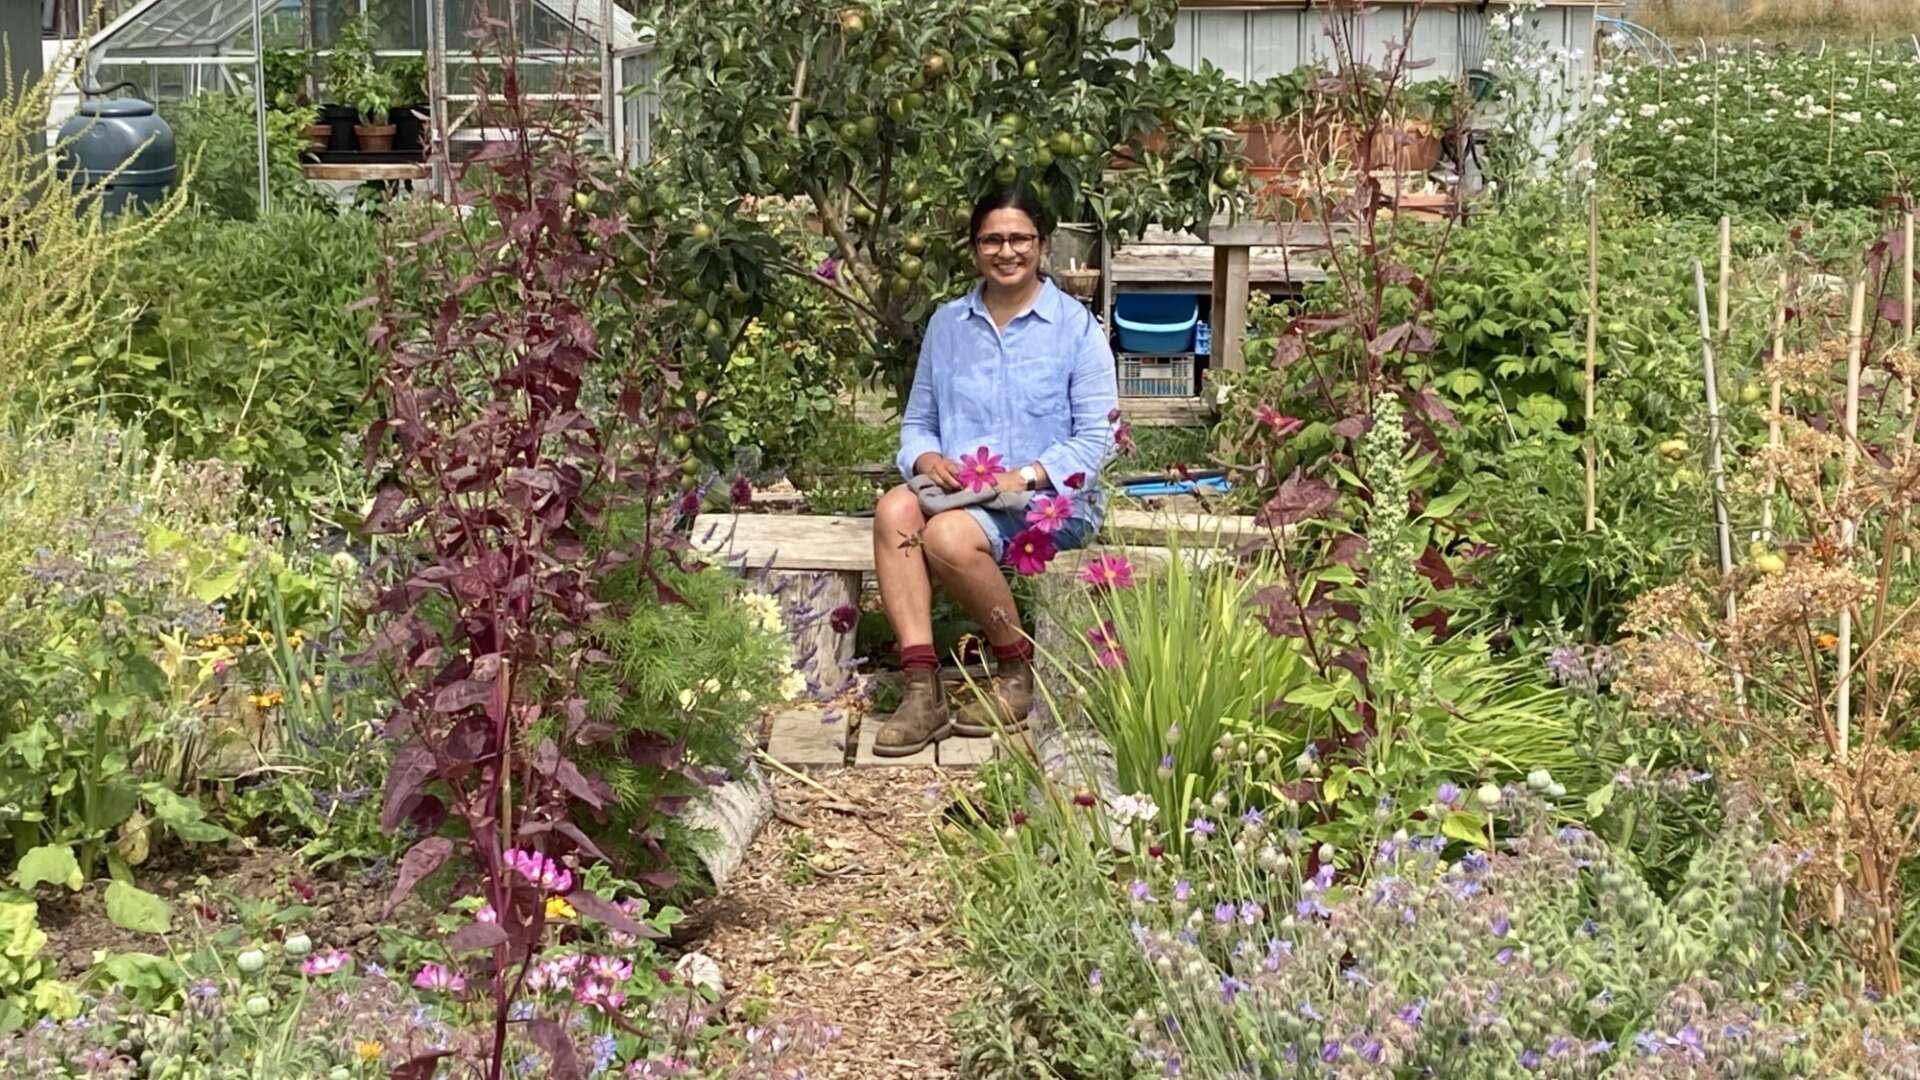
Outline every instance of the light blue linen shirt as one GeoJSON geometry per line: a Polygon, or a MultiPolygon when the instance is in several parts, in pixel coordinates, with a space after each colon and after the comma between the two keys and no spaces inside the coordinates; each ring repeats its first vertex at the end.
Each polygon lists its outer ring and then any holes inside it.
{"type": "Polygon", "coordinates": [[[903,477],[911,478],[915,459],[934,450],[956,461],[985,445],[1010,470],[1037,460],[1055,488],[1065,492],[1068,477],[1085,474],[1085,487],[1072,494],[1075,514],[1097,528],[1103,516],[1105,500],[1096,480],[1114,446],[1112,412],[1119,406],[1114,358],[1103,329],[1084,306],[1046,279],[1031,308],[997,331],[979,287],[941,306],[930,320],[901,422],[901,447],[896,462],[903,477]]]}

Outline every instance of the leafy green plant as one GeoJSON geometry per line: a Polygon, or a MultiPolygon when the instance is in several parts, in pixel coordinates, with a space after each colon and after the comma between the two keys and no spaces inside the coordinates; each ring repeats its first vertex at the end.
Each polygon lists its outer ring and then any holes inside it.
{"type": "MultiPolygon", "coordinates": [[[[204,92],[168,108],[167,117],[175,132],[177,152],[182,161],[192,163],[186,188],[191,204],[218,218],[249,221],[258,215],[259,178],[256,124],[251,96],[204,92]]],[[[314,194],[301,165],[309,144],[305,130],[312,117],[305,112],[270,109],[266,120],[269,192],[277,209],[315,204],[314,194]]]]}
{"type": "Polygon", "coordinates": [[[47,942],[47,936],[37,923],[37,905],[29,899],[0,896],[0,1035],[18,1030],[31,1018],[49,1016],[58,1020],[69,1019],[78,1012],[80,1002],[69,986],[46,976],[46,966],[40,955],[47,942]]]}
{"type": "Polygon", "coordinates": [[[342,522],[359,510],[361,483],[343,463],[343,437],[365,422],[373,361],[365,339],[366,316],[347,310],[369,287],[380,264],[377,225],[363,215],[281,210],[260,221],[224,221],[211,214],[185,214],[127,267],[101,330],[63,370],[57,396],[63,401],[101,405],[184,458],[222,458],[245,467],[251,486],[303,531],[315,519],[342,522]]]}
{"type": "Polygon", "coordinates": [[[327,62],[327,95],[330,101],[347,104],[353,100],[354,87],[374,68],[375,56],[372,24],[364,14],[347,19],[335,33],[327,62]]]}
{"type": "Polygon", "coordinates": [[[1868,48],[1723,48],[1683,58],[1677,65],[1642,63],[1629,58],[1600,75],[1588,123],[1601,173],[1619,180],[1643,206],[1678,215],[1793,214],[1808,206],[1875,207],[1912,181],[1911,163],[1920,155],[1920,79],[1908,48],[1904,45],[1868,48]]]}
{"type": "Polygon", "coordinates": [[[305,83],[313,58],[311,54],[299,50],[268,48],[261,56],[267,100],[273,108],[285,112],[304,111],[310,104],[306,99],[305,83]]]}
{"type": "MultiPolygon", "coordinates": [[[[587,776],[606,782],[613,794],[605,821],[584,826],[600,847],[625,866],[647,866],[664,849],[674,860],[643,878],[654,885],[672,884],[668,873],[689,876],[698,839],[681,819],[681,811],[706,791],[705,777],[729,774],[741,766],[756,722],[764,707],[799,696],[805,683],[792,669],[780,599],[752,592],[735,575],[716,567],[688,573],[661,567],[660,576],[683,602],[661,606],[644,567],[630,566],[608,577],[601,591],[610,608],[592,627],[597,642],[613,659],[606,669],[589,674],[583,689],[588,715],[615,728],[615,736],[582,754],[579,765],[587,776]]],[[[613,550],[632,542],[635,529],[645,527],[640,515],[615,516],[600,541],[613,550]]],[[[803,597],[788,597],[787,604],[803,604],[803,597]]]]}

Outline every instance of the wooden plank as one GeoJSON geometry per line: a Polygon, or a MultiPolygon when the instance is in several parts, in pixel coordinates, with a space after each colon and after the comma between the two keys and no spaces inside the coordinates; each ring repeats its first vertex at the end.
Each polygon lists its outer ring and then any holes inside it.
{"type": "Polygon", "coordinates": [[[936,745],[930,745],[914,754],[903,757],[886,757],[875,755],[873,749],[878,730],[883,725],[880,717],[870,715],[862,720],[860,727],[857,751],[853,763],[857,766],[887,766],[932,765],[937,764],[936,745]]]}
{"type": "Polygon", "coordinates": [[[775,760],[791,766],[839,766],[847,761],[848,726],[844,717],[836,711],[829,719],[825,710],[817,706],[797,706],[774,714],[766,752],[775,760]]]}
{"type": "Polygon", "coordinates": [[[311,163],[301,166],[307,179],[319,181],[339,181],[384,182],[428,179],[431,174],[430,167],[424,163],[402,162],[383,163],[311,163]]]}
{"type": "Polygon", "coordinates": [[[1123,408],[1127,420],[1135,427],[1206,427],[1212,425],[1214,410],[1212,404],[1202,396],[1185,397],[1129,398],[1123,408]]]}
{"type": "MultiPolygon", "coordinates": [[[[1109,274],[1116,284],[1128,286],[1123,291],[1149,291],[1146,285],[1189,286],[1183,289],[1168,288],[1162,291],[1199,291],[1213,279],[1214,250],[1206,245],[1155,245],[1124,248],[1116,254],[1109,274]]],[[[1313,250],[1279,247],[1254,247],[1249,256],[1249,283],[1262,286],[1281,286],[1325,281],[1329,275],[1313,250]]]]}
{"type": "MultiPolygon", "coordinates": [[[[733,516],[703,515],[695,522],[695,545],[714,554],[734,556],[733,565],[744,570],[869,572],[873,569],[872,518],[757,514],[733,516]]],[[[1254,536],[1253,519],[1120,507],[1109,510],[1096,553],[1115,552],[1138,562],[1144,560],[1164,561],[1166,550],[1150,543],[1138,546],[1116,546],[1112,541],[1163,539],[1170,528],[1180,528],[1184,541],[1198,547],[1254,536]]],[[[1062,553],[1048,568],[1048,573],[1075,573],[1089,555],[1089,550],[1062,553]]]]}

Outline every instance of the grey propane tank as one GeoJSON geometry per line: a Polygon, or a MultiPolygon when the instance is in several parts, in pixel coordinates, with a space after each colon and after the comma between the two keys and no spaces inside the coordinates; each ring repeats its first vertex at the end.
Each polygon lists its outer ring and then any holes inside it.
{"type": "Polygon", "coordinates": [[[176,147],[172,130],[152,104],[136,98],[89,97],[80,104],[75,115],[62,125],[59,135],[62,176],[69,176],[77,190],[97,189],[101,194],[103,212],[112,216],[130,207],[149,208],[162,202],[177,179],[176,147]]]}

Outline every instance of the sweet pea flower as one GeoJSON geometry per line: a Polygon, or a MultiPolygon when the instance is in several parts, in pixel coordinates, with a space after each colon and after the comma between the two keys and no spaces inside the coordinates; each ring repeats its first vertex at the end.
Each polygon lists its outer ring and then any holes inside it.
{"type": "Polygon", "coordinates": [[[426,990],[457,993],[463,992],[466,988],[466,982],[462,974],[435,963],[428,963],[422,965],[413,980],[413,985],[417,988],[426,990]]]}
{"type": "Polygon", "coordinates": [[[312,976],[330,975],[343,970],[351,960],[351,954],[341,950],[326,950],[309,955],[302,963],[302,970],[305,975],[312,976]]]}

